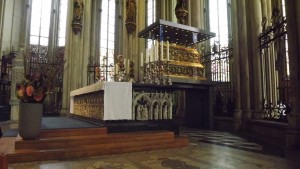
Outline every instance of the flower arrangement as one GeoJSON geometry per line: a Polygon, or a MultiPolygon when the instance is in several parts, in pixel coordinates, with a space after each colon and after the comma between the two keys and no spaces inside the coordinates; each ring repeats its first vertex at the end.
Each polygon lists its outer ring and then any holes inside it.
{"type": "Polygon", "coordinates": [[[38,73],[33,74],[35,75],[27,75],[25,79],[18,85],[17,86],[17,97],[22,101],[20,102],[37,103],[43,102],[43,101],[48,94],[50,93],[53,88],[53,83],[52,83],[47,75],[38,73]]]}
{"type": "MultiPolygon", "coordinates": [[[[60,64],[49,64],[41,66],[36,69],[35,68],[35,73],[27,73],[26,75],[26,66],[25,69],[25,79],[20,82],[22,83],[17,84],[16,92],[17,98],[19,98],[21,102],[26,103],[42,103],[48,94],[53,93],[53,89],[55,85],[57,76],[60,70],[60,64]]],[[[61,62],[59,61],[59,59],[57,63],[61,62]]]]}

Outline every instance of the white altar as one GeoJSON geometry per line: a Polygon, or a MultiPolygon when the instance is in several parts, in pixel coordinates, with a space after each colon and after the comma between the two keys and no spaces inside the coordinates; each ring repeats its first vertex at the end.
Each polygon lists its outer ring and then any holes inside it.
{"type": "Polygon", "coordinates": [[[70,113],[73,114],[96,119],[103,120],[132,120],[132,82],[100,82],[78,89],[74,90],[70,92],[70,113]]]}

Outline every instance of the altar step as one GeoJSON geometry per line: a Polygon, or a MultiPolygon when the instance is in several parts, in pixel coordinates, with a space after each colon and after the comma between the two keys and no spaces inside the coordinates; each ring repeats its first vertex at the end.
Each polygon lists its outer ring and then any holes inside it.
{"type": "Polygon", "coordinates": [[[8,163],[13,163],[37,161],[52,160],[57,160],[81,157],[107,155],[132,152],[145,151],[170,148],[182,147],[188,145],[189,141],[187,137],[183,137],[175,136],[173,132],[169,131],[151,131],[137,132],[115,133],[106,133],[106,128],[88,128],[84,129],[67,129],[47,130],[43,130],[38,140],[23,140],[19,138],[15,141],[15,149],[13,152],[5,154],[8,163]]]}

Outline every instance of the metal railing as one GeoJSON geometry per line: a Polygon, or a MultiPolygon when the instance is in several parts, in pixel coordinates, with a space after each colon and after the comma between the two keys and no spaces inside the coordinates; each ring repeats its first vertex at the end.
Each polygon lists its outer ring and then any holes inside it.
{"type": "Polygon", "coordinates": [[[268,120],[276,121],[287,122],[287,114],[291,112],[291,108],[289,102],[290,97],[289,94],[290,87],[289,70],[289,64],[287,48],[287,39],[286,22],[285,18],[279,15],[278,9],[274,9],[272,19],[273,26],[266,26],[266,18],[263,18],[262,25],[262,32],[259,38],[260,46],[262,77],[263,103],[264,110],[263,115],[263,119],[268,120]]]}

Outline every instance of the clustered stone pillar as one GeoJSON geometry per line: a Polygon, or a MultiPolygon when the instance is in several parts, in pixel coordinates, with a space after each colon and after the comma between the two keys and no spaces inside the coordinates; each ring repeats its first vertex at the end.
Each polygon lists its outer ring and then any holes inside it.
{"type": "Polygon", "coordinates": [[[262,30],[261,23],[262,19],[261,0],[252,0],[250,4],[250,9],[249,13],[251,13],[251,22],[250,20],[251,26],[250,24],[251,44],[252,56],[248,57],[252,59],[253,78],[252,82],[253,88],[253,102],[254,100],[253,109],[253,117],[256,119],[261,119],[262,117],[262,105],[263,101],[262,92],[262,85],[260,55],[260,50],[258,44],[258,37],[259,37],[262,30]]]}
{"type": "Polygon", "coordinates": [[[161,11],[161,17],[160,18],[164,20],[168,19],[166,17],[166,2],[162,1],[160,1],[161,5],[160,3],[161,9],[160,7],[161,11]]]}
{"type": "MultiPolygon", "coordinates": [[[[92,10],[92,1],[83,1],[84,9],[82,17],[82,26],[83,26],[81,31],[76,33],[72,31],[72,24],[67,24],[66,29],[67,30],[66,35],[65,56],[63,83],[63,94],[62,109],[60,113],[62,115],[69,113],[69,107],[70,95],[69,97],[71,91],[82,87],[87,85],[87,68],[89,56],[91,55],[90,51],[91,47],[91,43],[90,39],[92,35],[93,36],[91,31],[92,15],[90,11],[92,10]]],[[[68,5],[70,10],[68,12],[67,23],[71,23],[73,16],[73,1],[69,1],[68,5]]]]}
{"type": "Polygon", "coordinates": [[[200,0],[196,0],[198,1],[190,1],[190,7],[191,7],[189,11],[190,15],[192,16],[191,19],[191,26],[193,27],[200,28],[201,26],[201,17],[200,19],[201,15],[200,10],[201,9],[200,4],[200,0]]]}
{"type": "Polygon", "coordinates": [[[233,57],[234,55],[233,62],[233,68],[234,76],[233,80],[234,86],[235,87],[234,90],[235,107],[234,116],[233,126],[234,130],[239,130],[241,125],[241,103],[240,84],[240,66],[239,45],[239,41],[238,37],[239,37],[238,25],[237,10],[237,1],[239,0],[232,0],[232,5],[231,3],[232,8],[231,15],[233,16],[232,18],[232,22],[233,42],[233,57]]]}
{"type": "Polygon", "coordinates": [[[240,81],[241,91],[240,89],[241,95],[241,103],[242,113],[243,125],[246,124],[246,121],[251,118],[250,103],[250,88],[249,81],[250,83],[249,74],[249,67],[248,48],[247,27],[246,13],[246,9],[245,0],[239,0],[237,1],[238,21],[238,30],[239,34],[238,38],[239,46],[240,68],[240,81]]]}
{"type": "MultiPolygon", "coordinates": [[[[203,20],[201,20],[201,16],[204,14],[202,13],[201,15],[201,10],[200,9],[204,8],[201,5],[201,1],[199,0],[195,1],[190,1],[190,7],[191,7],[189,11],[189,12],[192,17],[191,18],[191,25],[192,27],[201,28],[202,26],[202,24],[203,20]]],[[[195,45],[198,51],[200,51],[200,44],[196,44],[198,45],[195,45]]]]}
{"type": "Polygon", "coordinates": [[[300,31],[299,33],[300,27],[300,12],[299,14],[300,6],[300,0],[286,0],[286,10],[287,28],[289,53],[290,75],[290,94],[292,110],[291,114],[288,115],[288,123],[287,140],[287,148],[296,150],[300,152],[300,106],[299,102],[300,98],[300,66],[299,68],[300,62],[300,31]]]}
{"type": "MultiPolygon", "coordinates": [[[[14,43],[9,45],[13,45],[18,46],[17,48],[18,53],[12,62],[13,67],[12,68],[11,90],[10,97],[11,112],[10,119],[13,120],[18,120],[19,118],[19,104],[20,100],[16,97],[16,84],[22,82],[20,81],[24,79],[24,56],[29,53],[27,53],[27,48],[28,50],[26,38],[28,36],[27,34],[29,27],[28,22],[29,24],[29,18],[30,9],[28,8],[23,8],[23,7],[28,5],[27,1],[14,2],[10,1],[4,3],[3,9],[7,10],[11,12],[16,11],[14,10],[18,9],[18,12],[14,13],[13,17],[14,23],[18,23],[20,25],[17,25],[13,24],[11,28],[12,29],[5,29],[11,31],[15,30],[15,32],[13,33],[8,33],[11,34],[11,40],[14,39],[14,43]],[[14,8],[11,10],[9,6],[14,8]],[[13,44],[17,42],[19,43],[17,44],[13,44]],[[12,7],[11,3],[13,3],[12,7]],[[22,16],[19,18],[17,17],[22,16]]],[[[0,11],[4,13],[5,15],[6,11],[0,11]]],[[[2,47],[8,44],[4,43],[2,47]]],[[[6,30],[3,34],[7,34],[6,30]]],[[[2,38],[3,41],[4,40],[6,38],[2,38]]]]}

